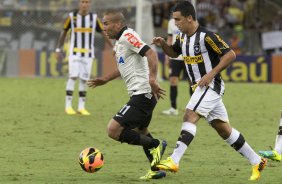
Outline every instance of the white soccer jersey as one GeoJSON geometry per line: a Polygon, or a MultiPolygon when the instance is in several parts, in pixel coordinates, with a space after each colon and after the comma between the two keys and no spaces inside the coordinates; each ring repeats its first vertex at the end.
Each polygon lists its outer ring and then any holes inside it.
{"type": "MultiPolygon", "coordinates": [[[[170,19],[168,23],[168,27],[167,32],[168,36],[172,36],[172,44],[174,44],[175,43],[176,39],[177,36],[180,32],[178,28],[175,24],[175,20],[174,19],[170,19]]],[[[178,60],[183,60],[182,54],[181,56],[180,54],[177,58],[173,58],[171,59],[178,60]]]]}
{"type": "Polygon", "coordinates": [[[120,32],[118,40],[116,41],[114,49],[116,57],[117,65],[122,77],[124,80],[127,87],[128,93],[130,96],[135,95],[146,93],[151,93],[151,87],[149,83],[149,70],[147,58],[143,58],[144,55],[149,48],[149,46],[141,40],[139,35],[132,29],[125,27],[120,32]]]}
{"type": "Polygon", "coordinates": [[[71,30],[71,37],[69,49],[69,53],[71,58],[95,58],[94,50],[94,46],[95,30],[100,31],[102,30],[101,25],[98,20],[96,14],[90,13],[86,15],[85,16],[81,15],[76,11],[77,12],[71,12],[64,25],[64,30],[72,29],[71,30]]]}

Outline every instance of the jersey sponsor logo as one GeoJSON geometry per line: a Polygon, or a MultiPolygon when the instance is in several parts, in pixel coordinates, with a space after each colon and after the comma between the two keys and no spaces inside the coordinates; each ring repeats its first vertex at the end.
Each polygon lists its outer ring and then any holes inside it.
{"type": "Polygon", "coordinates": [[[224,49],[229,48],[228,44],[226,44],[226,42],[224,40],[223,41],[219,35],[215,34],[215,35],[220,42],[222,43],[223,47],[220,49],[224,49]]]}
{"type": "Polygon", "coordinates": [[[202,55],[199,55],[195,56],[183,56],[183,57],[185,64],[197,64],[203,62],[204,62],[202,55]]]}
{"type": "Polygon", "coordinates": [[[124,64],[125,63],[123,58],[121,56],[118,61],[119,64],[124,64]]]}
{"type": "Polygon", "coordinates": [[[86,28],[83,27],[79,28],[74,28],[74,32],[87,32],[91,33],[92,32],[92,28],[86,28]]]}
{"type": "Polygon", "coordinates": [[[212,39],[208,36],[205,38],[205,42],[206,40],[207,42],[213,49],[216,53],[221,55],[222,53],[222,51],[220,49],[212,39]]]}
{"type": "Polygon", "coordinates": [[[136,38],[133,34],[129,33],[128,33],[124,35],[126,36],[124,37],[127,37],[127,39],[129,42],[130,43],[134,46],[134,47],[139,48],[144,44],[137,39],[139,38],[136,38]]]}

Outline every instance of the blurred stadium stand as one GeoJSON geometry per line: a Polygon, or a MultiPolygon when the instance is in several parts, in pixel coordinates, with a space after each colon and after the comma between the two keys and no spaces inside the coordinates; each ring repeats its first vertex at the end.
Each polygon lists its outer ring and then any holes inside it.
{"type": "MultiPolygon", "coordinates": [[[[51,52],[54,51],[57,39],[62,28],[62,24],[68,13],[77,7],[78,0],[0,0],[0,75],[9,76],[14,76],[18,73],[20,69],[14,69],[15,52],[32,49],[39,55],[35,60],[37,60],[43,57],[39,52],[46,51],[48,56],[46,56],[48,61],[54,60],[51,52]]],[[[282,1],[278,0],[195,0],[196,4],[197,14],[200,24],[220,34],[238,54],[251,55],[271,54],[276,49],[263,50],[262,45],[262,34],[265,32],[282,30],[282,1]]],[[[143,12],[150,11],[153,28],[152,36],[156,35],[166,37],[167,25],[170,15],[171,9],[176,0],[144,0],[144,2],[148,2],[151,6],[143,8],[143,12]]],[[[130,0],[92,0],[92,10],[97,13],[101,19],[102,13],[105,9],[118,8],[123,10],[130,26],[134,28],[136,24],[136,1],[130,0]]],[[[104,47],[101,36],[98,33],[96,37],[96,50],[98,63],[102,61],[102,54],[104,47]]],[[[143,31],[147,33],[149,28],[148,17],[144,17],[144,22],[143,31]]],[[[98,66],[98,75],[101,75],[101,62],[98,66]]],[[[64,68],[63,72],[59,72],[58,76],[64,75],[66,71],[64,68]]],[[[35,70],[38,74],[39,66],[35,70]]],[[[147,34],[142,34],[143,37],[147,34]]]]}

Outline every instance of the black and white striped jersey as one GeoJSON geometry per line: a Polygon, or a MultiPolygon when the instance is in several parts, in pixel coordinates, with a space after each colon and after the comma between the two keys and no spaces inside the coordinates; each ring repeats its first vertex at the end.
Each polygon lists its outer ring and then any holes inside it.
{"type": "Polygon", "coordinates": [[[84,16],[79,14],[77,11],[70,13],[64,24],[64,30],[68,30],[71,29],[71,37],[69,51],[70,57],[74,57],[95,58],[94,49],[94,43],[95,31],[100,32],[102,31],[102,25],[98,18],[97,19],[97,14],[91,13],[88,14],[84,16]]]}
{"type": "MultiPolygon", "coordinates": [[[[220,57],[230,51],[229,46],[216,34],[210,31],[203,27],[199,26],[196,32],[190,37],[183,33],[180,33],[176,39],[176,41],[172,47],[179,55],[182,54],[186,67],[190,79],[193,85],[197,84],[202,77],[206,74],[210,72],[213,68],[217,66],[220,61],[220,57]]],[[[217,74],[209,85],[209,87],[218,93],[218,94],[223,95],[224,91],[224,83],[222,79],[220,74],[217,74]]]]}

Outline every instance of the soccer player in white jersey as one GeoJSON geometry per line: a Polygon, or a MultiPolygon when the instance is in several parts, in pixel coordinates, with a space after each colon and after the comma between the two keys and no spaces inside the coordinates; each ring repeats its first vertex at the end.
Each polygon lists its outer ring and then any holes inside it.
{"type": "Polygon", "coordinates": [[[102,29],[102,25],[96,14],[89,12],[90,6],[91,5],[90,0],[79,0],[79,9],[76,11],[70,13],[64,24],[64,28],[59,38],[56,50],[56,56],[59,62],[62,58],[61,48],[64,42],[66,37],[69,30],[71,30],[71,37],[69,49],[69,76],[66,87],[66,91],[65,112],[70,115],[78,113],[82,115],[91,115],[85,108],[86,92],[86,81],[90,79],[93,59],[95,58],[94,49],[94,39],[96,30],[102,34],[104,39],[108,44],[112,45],[111,42],[103,32],[102,29]],[[77,112],[73,109],[72,104],[73,94],[75,83],[78,78],[80,79],[79,86],[79,91],[78,110],[77,112]]]}
{"type": "Polygon", "coordinates": [[[194,88],[194,92],[189,101],[186,107],[186,111],[183,119],[184,121],[181,128],[181,132],[172,155],[158,164],[157,168],[174,172],[178,171],[180,160],[184,153],[196,134],[197,124],[200,118],[204,117],[223,139],[232,147],[249,161],[252,166],[252,174],[249,180],[257,180],[261,177],[261,172],[266,165],[267,161],[265,158],[261,158],[250,146],[240,132],[230,125],[226,109],[222,100],[222,96],[224,92],[224,83],[219,73],[228,66],[236,57],[235,53],[229,47],[218,35],[200,26],[196,20],[196,14],[193,5],[188,1],[181,1],[175,5],[172,12],[175,23],[181,32],[173,46],[168,46],[164,39],[160,37],[154,37],[153,43],[161,47],[168,56],[172,57],[176,57],[182,53],[188,74],[194,88]]]}
{"type": "Polygon", "coordinates": [[[279,123],[278,131],[275,142],[275,146],[273,150],[271,147],[271,150],[267,151],[259,151],[259,154],[264,157],[267,158],[268,158],[275,161],[281,161],[282,157],[282,111],[281,109],[280,125],[279,123]]]}
{"type": "MultiPolygon", "coordinates": [[[[170,103],[171,107],[169,109],[162,111],[163,114],[168,115],[178,115],[177,102],[178,90],[178,86],[179,78],[182,71],[183,73],[183,78],[187,78],[188,77],[182,55],[181,55],[176,58],[169,58],[167,55],[165,63],[169,65],[169,71],[170,91],[170,103]]],[[[168,45],[172,45],[176,40],[177,36],[180,32],[175,23],[174,19],[171,18],[168,23],[168,28],[167,32],[168,34],[167,39],[167,43],[168,45]]],[[[191,95],[192,94],[191,90],[189,90],[191,95]]]]}
{"type": "Polygon", "coordinates": [[[126,85],[130,99],[116,114],[110,121],[107,128],[108,136],[114,140],[127,143],[131,145],[137,145],[142,146],[145,153],[150,163],[151,168],[146,175],[139,179],[158,179],[163,177],[167,174],[163,171],[153,171],[162,156],[166,146],[166,142],[153,138],[148,129],[156,103],[158,98],[162,98],[165,92],[159,85],[156,79],[157,75],[157,61],[158,63],[157,53],[150,48],[147,44],[143,42],[137,33],[133,30],[127,27],[125,23],[125,19],[122,13],[116,10],[110,10],[106,12],[105,11],[103,19],[104,30],[109,38],[117,40],[114,47],[117,69],[110,74],[104,77],[93,79],[88,82],[89,87],[95,87],[106,84],[108,82],[118,77],[122,77],[126,85]]]}

